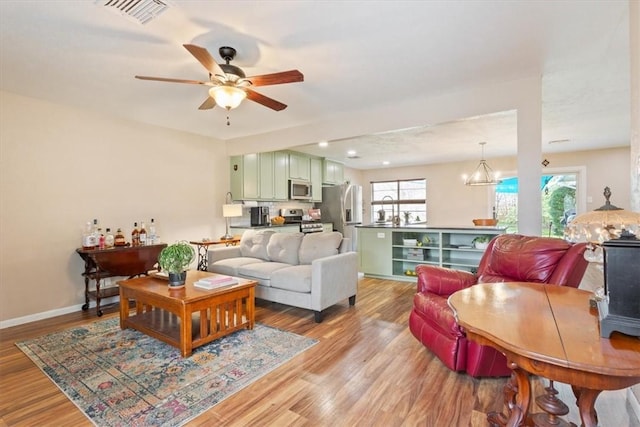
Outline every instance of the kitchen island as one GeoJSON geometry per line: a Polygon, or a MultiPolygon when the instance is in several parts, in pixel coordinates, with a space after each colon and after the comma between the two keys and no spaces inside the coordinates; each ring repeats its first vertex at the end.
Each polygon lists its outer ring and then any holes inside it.
{"type": "Polygon", "coordinates": [[[403,226],[393,226],[389,224],[371,224],[357,226],[358,241],[359,268],[365,275],[373,277],[390,278],[397,280],[415,280],[415,267],[419,264],[428,264],[455,269],[475,272],[485,250],[474,243],[481,235],[490,238],[506,232],[506,227],[464,226],[448,226],[438,227],[425,224],[411,224],[403,226]]]}

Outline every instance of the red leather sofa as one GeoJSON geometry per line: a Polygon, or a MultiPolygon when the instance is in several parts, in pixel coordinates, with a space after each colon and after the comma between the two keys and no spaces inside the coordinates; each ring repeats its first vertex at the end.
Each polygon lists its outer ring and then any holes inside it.
{"type": "Polygon", "coordinates": [[[469,287],[477,283],[506,282],[533,282],[554,284],[565,286],[578,287],[588,264],[583,255],[586,245],[582,243],[574,244],[555,238],[526,236],[513,234],[504,234],[495,237],[489,244],[481,260],[476,274],[429,265],[418,265],[416,269],[418,278],[417,289],[409,319],[409,328],[413,335],[439,358],[446,366],[455,371],[464,371],[475,377],[509,376],[512,371],[507,367],[505,356],[492,348],[467,340],[464,331],[456,322],[453,311],[448,304],[448,297],[458,290],[469,287]]]}

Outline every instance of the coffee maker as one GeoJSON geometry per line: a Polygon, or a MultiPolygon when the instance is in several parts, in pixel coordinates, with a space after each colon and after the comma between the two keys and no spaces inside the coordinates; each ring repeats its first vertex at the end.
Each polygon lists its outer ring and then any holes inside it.
{"type": "Polygon", "coordinates": [[[256,207],[250,207],[250,222],[251,226],[264,226],[268,225],[270,220],[269,217],[269,208],[264,206],[260,206],[256,207]]]}

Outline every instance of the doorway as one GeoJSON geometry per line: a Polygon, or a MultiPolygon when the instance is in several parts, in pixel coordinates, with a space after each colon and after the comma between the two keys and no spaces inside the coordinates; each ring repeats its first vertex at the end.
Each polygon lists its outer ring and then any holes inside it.
{"type": "MultiPolygon", "coordinates": [[[[541,236],[558,237],[563,238],[566,225],[575,217],[577,210],[576,193],[578,189],[578,173],[559,173],[543,174],[540,184],[542,217],[541,236]]],[[[518,203],[518,176],[504,178],[495,188],[495,199],[494,203],[496,216],[499,225],[507,227],[507,233],[518,233],[517,219],[518,215],[517,209],[518,203]]]]}

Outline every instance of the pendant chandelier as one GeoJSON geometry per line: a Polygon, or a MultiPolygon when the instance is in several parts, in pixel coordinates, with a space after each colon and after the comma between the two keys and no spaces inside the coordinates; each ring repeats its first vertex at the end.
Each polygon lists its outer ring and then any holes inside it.
{"type": "Polygon", "coordinates": [[[482,154],[480,162],[474,171],[465,181],[465,185],[472,186],[494,185],[499,184],[502,180],[497,179],[496,175],[491,168],[487,163],[484,158],[484,146],[487,142],[481,142],[479,143],[482,148],[482,154]]]}

